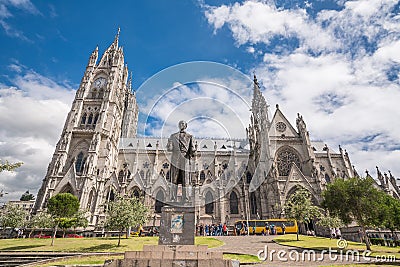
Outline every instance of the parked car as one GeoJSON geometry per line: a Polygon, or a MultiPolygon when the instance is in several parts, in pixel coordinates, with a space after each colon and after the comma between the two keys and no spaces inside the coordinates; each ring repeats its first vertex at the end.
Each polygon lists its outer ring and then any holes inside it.
{"type": "Polygon", "coordinates": [[[34,235],[33,238],[52,238],[52,236],[51,235],[37,234],[38,235],[34,235]]]}
{"type": "Polygon", "coordinates": [[[83,236],[76,234],[68,234],[64,237],[69,238],[83,238],[83,236]]]}

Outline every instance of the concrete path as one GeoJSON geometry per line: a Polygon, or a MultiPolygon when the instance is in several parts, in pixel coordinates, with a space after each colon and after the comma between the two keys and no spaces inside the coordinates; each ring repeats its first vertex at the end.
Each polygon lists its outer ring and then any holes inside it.
{"type": "Polygon", "coordinates": [[[215,248],[209,249],[213,251],[218,251],[226,253],[236,253],[256,255],[259,254],[267,259],[261,264],[250,265],[255,267],[264,266],[274,267],[281,266],[313,266],[336,265],[341,265],[355,263],[367,263],[376,262],[376,259],[365,259],[361,254],[358,260],[357,257],[350,255],[347,258],[344,253],[341,258],[340,254],[326,252],[322,253],[319,251],[312,251],[286,246],[280,245],[272,241],[277,236],[220,236],[214,237],[224,242],[225,245],[215,248]],[[263,253],[258,253],[261,249],[263,253]]]}

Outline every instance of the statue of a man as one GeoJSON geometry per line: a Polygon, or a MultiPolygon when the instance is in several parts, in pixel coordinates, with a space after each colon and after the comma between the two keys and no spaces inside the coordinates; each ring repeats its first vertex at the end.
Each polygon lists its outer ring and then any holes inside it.
{"type": "Polygon", "coordinates": [[[187,124],[185,121],[180,121],[178,125],[179,127],[179,132],[172,134],[168,140],[167,147],[167,151],[172,151],[171,162],[171,167],[170,172],[171,182],[173,185],[170,192],[170,199],[176,202],[177,198],[177,188],[180,183],[182,187],[182,201],[187,201],[186,191],[185,187],[189,185],[190,165],[190,161],[194,154],[194,144],[192,135],[186,132],[187,124]]]}

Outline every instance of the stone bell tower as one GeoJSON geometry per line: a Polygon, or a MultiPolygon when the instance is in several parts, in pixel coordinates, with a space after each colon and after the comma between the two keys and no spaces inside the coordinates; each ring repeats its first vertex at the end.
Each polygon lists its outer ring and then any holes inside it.
{"type": "Polygon", "coordinates": [[[136,137],[138,110],[135,94],[131,91],[131,78],[128,82],[128,68],[124,61],[123,49],[118,45],[119,37],[119,30],[113,42],[98,61],[98,46],[92,53],[64,126],[60,139],[57,144],[42,185],[39,191],[33,212],[38,212],[46,207],[48,198],[58,193],[70,192],[79,198],[81,207],[90,213],[90,224],[96,224],[96,219],[99,213],[102,213],[101,206],[105,202],[104,189],[104,184],[116,170],[118,161],[118,145],[121,137],[136,137]]]}

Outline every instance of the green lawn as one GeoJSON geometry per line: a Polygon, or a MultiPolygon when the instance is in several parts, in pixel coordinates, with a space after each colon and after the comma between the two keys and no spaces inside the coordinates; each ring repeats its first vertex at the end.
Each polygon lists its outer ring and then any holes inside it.
{"type": "Polygon", "coordinates": [[[254,255],[242,254],[238,254],[224,253],[223,256],[224,259],[228,259],[239,260],[241,264],[248,263],[257,263],[261,262],[258,258],[258,257],[254,255]]]}
{"type": "MultiPolygon", "coordinates": [[[[130,250],[135,251],[142,250],[144,245],[154,245],[158,244],[158,237],[133,237],[126,239],[122,237],[120,247],[117,246],[118,240],[116,236],[111,238],[57,238],[53,247],[51,246],[51,239],[39,239],[35,238],[27,239],[4,239],[0,241],[0,251],[43,251],[66,252],[122,252],[130,250]]],[[[223,245],[223,242],[213,238],[205,237],[196,237],[195,242],[198,245],[207,245],[211,248],[223,245]]]]}
{"type": "MultiPolygon", "coordinates": [[[[274,239],[274,241],[282,245],[286,245],[296,247],[303,248],[320,250],[332,248],[333,249],[338,249],[337,244],[338,239],[332,239],[321,237],[304,236],[302,235],[299,236],[299,241],[296,240],[296,234],[287,234],[289,235],[280,236],[274,239]]],[[[389,247],[372,245],[371,247],[372,251],[371,256],[386,255],[393,255],[397,257],[395,258],[400,258],[400,247],[389,247]]],[[[366,249],[365,244],[351,241],[347,241],[348,247],[347,245],[346,250],[356,250],[360,251],[360,253],[366,249]]],[[[372,266],[371,264],[367,266],[372,266]]]]}

